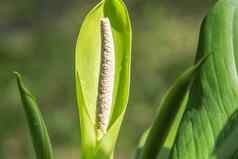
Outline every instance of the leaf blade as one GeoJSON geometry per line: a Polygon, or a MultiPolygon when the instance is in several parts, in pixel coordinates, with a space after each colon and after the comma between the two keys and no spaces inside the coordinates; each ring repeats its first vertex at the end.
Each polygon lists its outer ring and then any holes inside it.
{"type": "Polygon", "coordinates": [[[177,128],[179,124],[185,109],[188,97],[189,91],[189,87],[193,76],[198,70],[203,62],[205,61],[206,57],[205,57],[195,65],[188,69],[181,75],[178,77],[166,93],[163,98],[160,105],[155,119],[150,129],[147,137],[144,144],[141,154],[139,158],[142,159],[153,159],[157,157],[162,149],[166,145],[170,149],[176,134],[177,128]],[[174,128],[174,130],[171,129],[174,128]]]}
{"type": "Polygon", "coordinates": [[[36,157],[39,159],[53,159],[53,152],[50,139],[48,135],[48,132],[44,121],[42,115],[34,98],[31,94],[25,87],[22,81],[21,75],[19,73],[15,72],[14,74],[16,75],[17,83],[22,101],[25,112],[27,119],[34,147],[36,153],[36,157]]]}
{"type": "Polygon", "coordinates": [[[197,59],[210,53],[214,55],[206,61],[199,71],[198,75],[195,77],[195,81],[192,87],[187,109],[180,127],[178,133],[171,157],[171,159],[191,159],[189,158],[198,159],[215,159],[220,157],[214,156],[213,152],[219,135],[224,127],[228,124],[229,126],[229,119],[234,112],[238,109],[238,86],[236,64],[235,56],[237,56],[237,43],[234,36],[237,31],[237,27],[234,25],[238,20],[236,15],[238,4],[236,0],[219,0],[205,19],[202,26],[200,35],[199,46],[197,54],[197,59]]]}

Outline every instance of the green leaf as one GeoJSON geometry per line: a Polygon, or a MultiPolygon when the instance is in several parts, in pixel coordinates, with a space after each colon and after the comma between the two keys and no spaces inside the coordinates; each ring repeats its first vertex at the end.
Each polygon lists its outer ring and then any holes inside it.
{"type": "Polygon", "coordinates": [[[158,156],[157,154],[157,159],[168,159],[173,145],[174,143],[174,141],[176,137],[177,131],[179,126],[185,110],[189,95],[189,90],[187,94],[185,97],[184,97],[182,105],[180,105],[179,111],[177,113],[174,120],[173,124],[171,126],[170,131],[169,131],[164,143],[163,146],[159,152],[158,156]]]}
{"type": "MultiPolygon", "coordinates": [[[[162,152],[162,149],[166,149],[167,151],[170,149],[176,134],[177,128],[184,112],[188,97],[191,80],[194,75],[198,70],[198,69],[204,61],[205,58],[187,70],[183,74],[178,77],[169,89],[165,95],[162,100],[156,117],[149,131],[141,151],[137,158],[140,159],[155,159],[160,151],[162,152]]],[[[164,153],[162,158],[165,158],[164,153]]]]}
{"type": "Polygon", "coordinates": [[[143,133],[139,141],[139,143],[137,147],[135,155],[135,159],[140,159],[142,155],[143,149],[147,138],[150,130],[150,128],[145,131],[143,133]]]}
{"type": "Polygon", "coordinates": [[[14,74],[16,75],[17,81],[18,86],[21,98],[25,112],[27,118],[34,147],[36,153],[37,159],[53,159],[53,153],[51,144],[50,139],[48,135],[47,129],[41,113],[39,109],[35,99],[31,94],[25,87],[22,81],[21,75],[19,73],[15,72],[14,74]]]}
{"type": "Polygon", "coordinates": [[[122,0],[103,0],[92,10],[89,13],[85,18],[81,27],[77,42],[75,62],[76,80],[76,88],[80,120],[81,142],[81,158],[87,159],[88,158],[93,158],[98,153],[103,153],[109,156],[112,154],[126,107],[128,101],[129,91],[130,72],[131,54],[131,25],[127,10],[122,0]],[[109,126],[107,135],[99,142],[96,141],[95,123],[96,113],[96,104],[98,85],[101,51],[101,43],[100,20],[103,17],[108,17],[111,23],[115,48],[115,76],[113,96],[113,103],[109,126]],[[102,145],[106,145],[103,143],[108,143],[107,146],[99,146],[102,145]]]}
{"type": "Polygon", "coordinates": [[[217,139],[214,150],[213,154],[219,159],[226,158],[238,158],[234,156],[237,155],[238,149],[238,144],[236,139],[238,136],[238,111],[236,111],[231,117],[224,128],[223,129],[220,133],[217,139]]]}
{"type": "Polygon", "coordinates": [[[238,78],[237,73],[238,39],[238,0],[219,0],[205,19],[202,25],[197,56],[197,60],[211,53],[212,55],[202,66],[195,78],[191,91],[191,95],[189,98],[187,109],[185,113],[179,128],[175,143],[172,150],[171,159],[231,159],[234,155],[237,157],[238,144],[226,144],[228,141],[237,140],[237,135],[228,135],[231,134],[236,134],[238,123],[231,122],[231,118],[238,109],[238,78]],[[233,125],[228,134],[223,131],[226,127],[230,127],[233,125]],[[220,153],[222,148],[222,149],[230,150],[225,153],[220,153]],[[221,134],[223,134],[224,138],[220,138],[221,134]]]}

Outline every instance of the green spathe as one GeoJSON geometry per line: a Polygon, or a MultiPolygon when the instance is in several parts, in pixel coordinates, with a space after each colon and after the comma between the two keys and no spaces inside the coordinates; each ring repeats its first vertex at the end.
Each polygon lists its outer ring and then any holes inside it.
{"type": "Polygon", "coordinates": [[[95,158],[99,159],[104,158],[102,159],[110,158],[112,155],[126,107],[128,100],[129,90],[130,74],[131,52],[131,25],[127,10],[124,4],[121,0],[103,0],[92,10],[89,13],[85,18],[81,27],[77,42],[75,60],[76,88],[79,112],[80,116],[81,146],[81,158],[87,159],[91,159],[95,158]],[[115,49],[115,79],[114,84],[112,112],[110,118],[107,134],[99,141],[96,140],[95,124],[96,114],[96,104],[98,85],[101,51],[101,42],[100,19],[104,17],[108,17],[111,23],[112,30],[115,49]]]}

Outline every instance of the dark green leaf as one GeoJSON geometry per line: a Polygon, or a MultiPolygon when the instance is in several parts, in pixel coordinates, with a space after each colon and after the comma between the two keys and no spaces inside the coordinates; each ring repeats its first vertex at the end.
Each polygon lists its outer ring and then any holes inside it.
{"type": "Polygon", "coordinates": [[[228,141],[237,140],[237,135],[228,135],[235,133],[238,123],[236,122],[232,129],[229,130],[229,134],[224,134],[223,131],[227,127],[231,126],[230,118],[238,109],[238,80],[236,59],[238,55],[238,0],[219,0],[204,20],[201,30],[197,59],[198,60],[202,57],[212,53],[212,55],[202,66],[195,78],[191,91],[191,95],[189,98],[187,109],[182,120],[172,152],[171,159],[231,159],[237,150],[237,144],[226,144],[228,141]],[[230,149],[225,153],[220,153],[219,147],[230,149]],[[221,140],[220,135],[222,134],[226,136],[221,140]],[[230,140],[228,136],[234,136],[230,140]],[[217,144],[223,146],[217,146],[217,144]]]}
{"type": "Polygon", "coordinates": [[[50,141],[45,123],[42,116],[35,99],[31,94],[25,87],[22,81],[20,74],[15,72],[16,78],[17,78],[17,82],[21,98],[27,119],[30,130],[31,135],[34,147],[36,153],[37,159],[53,159],[53,155],[52,148],[50,141]]]}

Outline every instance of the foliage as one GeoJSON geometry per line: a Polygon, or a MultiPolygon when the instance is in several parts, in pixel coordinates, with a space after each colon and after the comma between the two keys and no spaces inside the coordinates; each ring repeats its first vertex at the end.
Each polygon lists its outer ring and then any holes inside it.
{"type": "MultiPolygon", "coordinates": [[[[135,158],[140,159],[170,158],[171,159],[179,158],[184,159],[233,159],[237,158],[238,146],[235,140],[237,136],[237,75],[236,54],[237,50],[236,43],[238,34],[237,27],[237,9],[238,3],[234,0],[219,0],[205,19],[202,25],[198,50],[196,60],[196,64],[189,69],[177,79],[167,92],[162,100],[156,117],[152,125],[144,134],[139,144],[138,150],[135,158]],[[167,156],[164,156],[164,151],[167,156]]],[[[76,49],[75,65],[76,89],[80,121],[81,143],[81,158],[90,159],[109,159],[113,158],[113,154],[118,135],[125,111],[128,99],[130,75],[131,29],[130,21],[127,10],[124,4],[121,0],[103,0],[87,15],[83,23],[80,31],[76,49]],[[99,22],[102,17],[108,17],[111,23],[116,58],[112,109],[109,126],[105,135],[98,140],[96,136],[95,126],[97,99],[98,81],[100,80],[101,46],[101,40],[99,22]]],[[[19,88],[29,124],[37,157],[45,159],[52,158],[52,149],[45,124],[35,101],[28,91],[24,87],[19,74],[16,74],[19,88]]]]}
{"type": "Polygon", "coordinates": [[[22,81],[21,77],[19,73],[15,72],[16,77],[19,90],[23,104],[26,115],[28,122],[35,150],[37,158],[40,159],[53,159],[53,155],[52,148],[50,141],[45,123],[43,119],[40,111],[37,105],[36,100],[31,94],[25,87],[22,81]]]}
{"type": "Polygon", "coordinates": [[[197,60],[213,52],[213,55],[204,64],[196,77],[191,90],[191,96],[188,102],[187,109],[182,121],[173,150],[171,158],[185,158],[199,158],[208,159],[206,158],[226,159],[237,158],[233,156],[238,150],[237,144],[227,142],[230,140],[235,140],[237,136],[229,135],[236,131],[237,123],[235,127],[230,120],[235,115],[238,108],[238,99],[237,66],[236,62],[237,56],[237,20],[238,22],[237,10],[238,4],[236,0],[220,0],[209,13],[202,25],[199,46],[197,56],[197,60]],[[229,132],[224,134],[226,127],[231,127],[233,125],[229,132]]]}
{"type": "MultiPolygon", "coordinates": [[[[202,25],[199,44],[196,61],[210,54],[212,54],[203,64],[194,78],[191,88],[191,92],[187,100],[186,108],[174,143],[169,149],[172,149],[171,153],[169,158],[174,159],[224,159],[230,159],[237,158],[237,152],[238,150],[237,143],[231,142],[237,139],[237,123],[235,124],[236,118],[238,93],[237,86],[237,67],[236,63],[237,51],[236,47],[237,35],[237,9],[238,3],[234,0],[219,0],[205,19],[202,25]]],[[[160,152],[164,139],[161,133],[154,134],[153,129],[151,129],[145,143],[152,143],[148,149],[145,145],[144,151],[145,151],[144,159],[156,158],[156,152],[160,152]],[[153,140],[156,136],[159,134],[157,142],[153,140]],[[150,150],[155,149],[154,152],[150,150]]],[[[154,125],[155,128],[163,125],[165,126],[159,130],[161,131],[165,131],[170,128],[170,120],[162,120],[154,125]]],[[[178,95],[170,99],[176,101],[170,105],[170,112],[178,112],[173,107],[180,104],[182,102],[175,100],[178,95]]],[[[159,112],[158,116],[163,117],[161,114],[167,114],[159,112]]],[[[169,131],[177,131],[175,128],[169,131]]],[[[170,117],[175,117],[175,115],[170,115],[170,117]]],[[[179,100],[183,101],[182,96],[179,100]]],[[[163,104],[159,108],[163,108],[163,104]]],[[[183,95],[183,94],[180,90],[180,94],[183,95]]]]}

